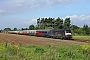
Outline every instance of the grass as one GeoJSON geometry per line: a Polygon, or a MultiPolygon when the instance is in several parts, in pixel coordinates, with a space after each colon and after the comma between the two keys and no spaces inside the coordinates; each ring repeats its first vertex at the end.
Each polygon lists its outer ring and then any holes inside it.
{"type": "Polygon", "coordinates": [[[73,36],[74,39],[83,40],[90,40],[90,36],[73,36]]]}
{"type": "Polygon", "coordinates": [[[48,45],[44,45],[40,46],[42,45],[37,46],[35,45],[30,45],[32,44],[25,46],[20,46],[9,43],[8,42],[8,47],[5,47],[5,43],[0,43],[0,49],[1,47],[0,52],[0,60],[89,60],[90,58],[90,44],[88,45],[75,45],[77,44],[73,45],[58,45],[54,46],[48,45]]]}

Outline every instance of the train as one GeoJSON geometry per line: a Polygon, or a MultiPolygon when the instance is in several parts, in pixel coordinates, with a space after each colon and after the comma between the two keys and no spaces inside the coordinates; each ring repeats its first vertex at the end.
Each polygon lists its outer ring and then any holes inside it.
{"type": "Polygon", "coordinates": [[[41,37],[55,38],[62,39],[72,39],[72,33],[70,29],[68,28],[61,28],[63,29],[59,29],[45,30],[28,30],[14,31],[8,31],[8,33],[13,34],[26,35],[34,36],[41,37]]]}

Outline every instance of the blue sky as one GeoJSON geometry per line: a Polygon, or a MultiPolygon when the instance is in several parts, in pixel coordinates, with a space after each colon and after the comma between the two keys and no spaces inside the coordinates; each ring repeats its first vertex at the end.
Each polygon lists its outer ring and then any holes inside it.
{"type": "Polygon", "coordinates": [[[0,0],[0,29],[6,28],[7,27],[14,28],[14,27],[18,28],[27,27],[32,24],[36,25],[36,22],[37,18],[50,17],[55,18],[59,17],[65,19],[66,17],[70,17],[71,19],[71,23],[72,23],[81,27],[85,24],[88,24],[90,27],[90,6],[89,8],[90,4],[89,5],[90,1],[90,0],[0,0]]]}

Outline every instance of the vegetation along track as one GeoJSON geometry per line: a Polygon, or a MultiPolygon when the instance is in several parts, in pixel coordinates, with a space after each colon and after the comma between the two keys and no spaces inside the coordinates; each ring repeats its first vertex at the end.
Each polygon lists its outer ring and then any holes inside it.
{"type": "Polygon", "coordinates": [[[38,45],[54,45],[65,44],[63,43],[67,44],[65,42],[74,44],[73,43],[79,44],[83,44],[90,43],[90,41],[86,42],[87,41],[77,40],[62,40],[58,39],[46,38],[40,37],[30,36],[22,35],[10,34],[6,34],[0,33],[0,40],[4,40],[2,41],[7,42],[18,44],[21,43],[23,45],[33,44],[38,45]]]}

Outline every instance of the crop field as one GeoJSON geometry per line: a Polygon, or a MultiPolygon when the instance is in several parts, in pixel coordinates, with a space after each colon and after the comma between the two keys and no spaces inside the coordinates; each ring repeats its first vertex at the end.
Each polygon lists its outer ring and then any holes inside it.
{"type": "Polygon", "coordinates": [[[55,41],[49,39],[48,41],[48,39],[40,38],[33,36],[16,35],[11,34],[0,34],[0,60],[90,60],[90,44],[88,43],[84,44],[86,43],[82,44],[74,44],[73,41],[71,45],[70,43],[72,42],[68,43],[70,42],[55,41]]]}

